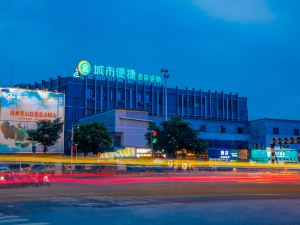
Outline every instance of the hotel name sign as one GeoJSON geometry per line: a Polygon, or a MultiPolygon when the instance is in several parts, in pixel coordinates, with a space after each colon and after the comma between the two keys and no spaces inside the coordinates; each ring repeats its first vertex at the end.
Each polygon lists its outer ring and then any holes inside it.
{"type": "Polygon", "coordinates": [[[159,84],[162,82],[161,77],[162,76],[155,75],[151,75],[139,73],[137,73],[135,69],[129,69],[121,67],[115,67],[99,65],[95,65],[92,67],[90,63],[85,60],[81,60],[83,61],[80,61],[73,75],[76,79],[80,77],[80,75],[85,76],[87,76],[91,74],[102,78],[127,80],[136,81],[146,82],[159,84]]]}

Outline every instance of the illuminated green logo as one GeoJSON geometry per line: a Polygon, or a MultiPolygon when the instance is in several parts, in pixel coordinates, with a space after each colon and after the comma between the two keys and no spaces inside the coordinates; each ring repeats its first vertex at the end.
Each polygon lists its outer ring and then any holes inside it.
{"type": "Polygon", "coordinates": [[[89,62],[85,60],[82,60],[78,65],[78,69],[79,73],[85,76],[90,74],[91,70],[91,66],[89,62]]]}

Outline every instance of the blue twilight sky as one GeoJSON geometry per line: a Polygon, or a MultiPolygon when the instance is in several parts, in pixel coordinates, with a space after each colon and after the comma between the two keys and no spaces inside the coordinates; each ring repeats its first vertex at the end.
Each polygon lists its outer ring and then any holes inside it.
{"type": "Polygon", "coordinates": [[[235,92],[248,97],[249,117],[253,119],[264,117],[296,119],[300,119],[300,95],[299,91],[300,59],[300,1],[292,0],[131,0],[0,0],[0,86],[9,84],[11,69],[14,83],[31,82],[59,75],[70,76],[80,59],[86,59],[93,63],[133,68],[143,73],[158,74],[162,67],[168,68],[171,74],[170,85],[179,87],[200,88],[204,90],[235,92]]]}

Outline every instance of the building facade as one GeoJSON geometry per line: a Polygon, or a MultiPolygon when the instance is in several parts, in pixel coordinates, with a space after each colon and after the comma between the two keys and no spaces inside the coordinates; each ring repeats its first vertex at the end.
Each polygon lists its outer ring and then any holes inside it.
{"type": "MultiPolygon", "coordinates": [[[[114,109],[79,120],[81,124],[94,122],[99,122],[105,124],[111,135],[114,147],[118,148],[123,147],[145,148],[147,145],[144,135],[148,132],[149,123],[155,123],[158,125],[166,119],[162,116],[151,116],[147,111],[118,109],[114,109]]],[[[207,142],[208,146],[208,151],[210,158],[218,158],[222,157],[228,159],[237,158],[237,154],[239,150],[248,148],[248,142],[249,138],[248,131],[247,122],[231,121],[224,121],[199,119],[183,118],[184,121],[190,124],[193,129],[199,131],[199,137],[207,142]]]]}
{"type": "MultiPolygon", "coordinates": [[[[159,123],[165,120],[166,112],[168,117],[179,116],[196,130],[200,132],[198,137],[207,141],[210,158],[219,158],[228,160],[237,158],[239,151],[247,149],[251,151],[257,150],[254,155],[263,154],[264,159],[268,157],[269,140],[273,137],[283,137],[298,136],[300,125],[300,121],[279,120],[271,119],[262,119],[248,122],[247,98],[237,94],[211,91],[204,91],[200,89],[184,89],[167,87],[160,82],[152,82],[148,80],[120,79],[110,76],[102,76],[89,75],[82,77],[61,77],[53,78],[32,84],[21,84],[16,86],[24,88],[46,90],[65,93],[65,149],[69,149],[73,125],[90,122],[102,122],[107,126],[112,136],[115,147],[131,147],[142,148],[146,147],[146,141],[144,137],[150,122],[159,123]]],[[[295,159],[299,145],[281,146],[277,153],[282,156],[281,149],[291,150],[291,157],[282,157],[282,159],[295,159]]]]}
{"type": "MultiPolygon", "coordinates": [[[[65,124],[66,150],[69,142],[72,129],[72,125],[78,124],[80,119],[84,118],[114,109],[142,110],[148,112],[150,116],[162,119],[166,112],[165,86],[160,83],[147,82],[135,80],[103,78],[100,78],[93,75],[82,78],[64,77],[51,78],[47,81],[43,80],[32,84],[20,84],[15,86],[24,88],[54,91],[64,93],[66,97],[65,104],[65,124]]],[[[167,113],[169,117],[178,116],[187,119],[206,121],[210,120],[221,121],[248,122],[247,97],[241,97],[237,94],[212,91],[207,91],[192,89],[181,89],[176,87],[174,88],[167,88],[167,113]]]]}
{"type": "MultiPolygon", "coordinates": [[[[250,133],[249,141],[250,139],[249,146],[252,149],[263,149],[270,148],[270,140],[273,138],[285,138],[300,137],[300,121],[294,120],[272,119],[265,118],[263,119],[254,120],[249,122],[249,135],[250,133]]],[[[289,148],[293,148],[300,149],[300,144],[287,144],[280,147],[289,148]]]]}

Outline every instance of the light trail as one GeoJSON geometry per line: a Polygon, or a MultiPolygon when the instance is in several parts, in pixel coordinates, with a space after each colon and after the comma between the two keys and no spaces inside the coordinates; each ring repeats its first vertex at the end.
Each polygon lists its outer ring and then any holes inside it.
{"type": "Polygon", "coordinates": [[[296,182],[300,182],[300,176],[258,176],[254,177],[242,176],[228,176],[226,177],[220,176],[164,176],[162,177],[118,177],[110,179],[90,179],[86,180],[82,179],[64,178],[63,177],[57,178],[51,178],[52,182],[63,183],[75,183],[82,184],[99,185],[122,184],[139,183],[143,183],[178,182],[214,182],[212,183],[219,182],[240,182],[255,183],[260,182],[277,183],[296,182]]]}
{"type": "Polygon", "coordinates": [[[15,155],[14,156],[8,155],[0,155],[0,161],[5,162],[20,162],[51,163],[77,164],[109,165],[126,165],[149,166],[157,166],[170,167],[168,166],[177,167],[189,166],[194,167],[208,167],[206,168],[218,167],[246,168],[262,169],[266,168],[279,169],[300,169],[300,164],[270,164],[264,163],[242,162],[235,162],[213,161],[201,161],[185,159],[109,159],[87,158],[75,158],[71,159],[70,157],[62,156],[55,156],[51,155],[43,156],[36,156],[34,157],[30,155],[25,156],[23,155],[19,156],[15,155]]]}
{"type": "Polygon", "coordinates": [[[0,186],[4,187],[8,186],[28,184],[44,184],[44,178],[46,175],[51,183],[71,183],[95,185],[129,184],[158,183],[166,182],[170,183],[181,182],[191,182],[195,183],[206,182],[219,183],[217,182],[261,183],[265,182],[268,183],[281,183],[300,182],[300,175],[281,174],[269,173],[248,173],[226,174],[224,173],[220,175],[212,174],[201,175],[193,174],[151,174],[153,175],[145,174],[123,174],[119,175],[115,174],[90,174],[86,173],[82,174],[64,174],[60,175],[46,174],[23,174],[13,173],[7,174],[0,174],[0,177],[5,177],[5,179],[0,181],[0,186]]]}

